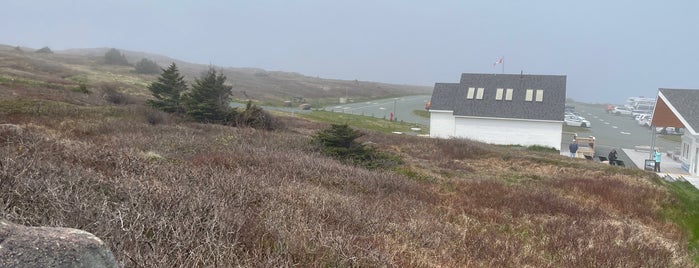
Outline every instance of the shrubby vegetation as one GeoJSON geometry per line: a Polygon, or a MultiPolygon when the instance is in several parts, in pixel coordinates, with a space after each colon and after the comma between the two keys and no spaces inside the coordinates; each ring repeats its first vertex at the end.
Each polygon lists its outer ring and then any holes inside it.
{"type": "Polygon", "coordinates": [[[281,122],[277,121],[269,114],[250,102],[242,112],[230,106],[232,91],[232,87],[226,84],[226,76],[211,68],[199,78],[195,79],[194,85],[189,89],[174,62],[168,68],[164,70],[157,82],[152,83],[148,88],[155,99],[147,100],[147,105],[165,112],[183,115],[197,122],[222,124],[233,126],[246,126],[269,130],[281,128],[281,122]]]}
{"type": "Polygon", "coordinates": [[[54,52],[48,47],[44,47],[35,51],[37,53],[42,53],[51,54],[54,52]]]}
{"type": "Polygon", "coordinates": [[[344,161],[350,163],[372,169],[377,168],[389,168],[397,165],[401,163],[400,158],[389,154],[380,152],[371,147],[359,143],[355,140],[362,136],[362,133],[350,127],[346,124],[340,125],[336,124],[332,124],[330,128],[318,131],[313,138],[313,142],[317,145],[324,154],[344,161]]]}
{"type": "Polygon", "coordinates": [[[122,65],[126,66],[130,65],[124,54],[123,54],[118,50],[114,48],[111,48],[106,52],[104,56],[105,62],[106,64],[115,65],[122,65]]]}
{"type": "Polygon", "coordinates": [[[151,60],[144,58],[135,64],[135,71],[136,73],[145,74],[157,74],[161,72],[161,69],[159,65],[155,62],[151,60]]]}
{"type": "Polygon", "coordinates": [[[104,83],[101,87],[103,95],[103,99],[109,103],[114,104],[120,105],[133,104],[137,102],[135,98],[118,90],[118,85],[110,83],[104,83]]]}
{"type": "MultiPolygon", "coordinates": [[[[295,117],[282,117],[288,128],[278,131],[185,122],[184,111],[180,115],[138,105],[104,105],[101,83],[109,82],[121,92],[132,92],[129,80],[128,68],[102,66],[93,70],[103,81],[90,74],[87,80],[65,81],[59,77],[74,77],[82,72],[69,69],[35,68],[42,65],[21,60],[39,56],[23,54],[0,72],[0,217],[29,226],[59,226],[83,229],[100,237],[112,250],[121,267],[586,267],[696,267],[699,215],[697,190],[687,182],[666,182],[652,173],[606,165],[545,152],[509,148],[456,139],[443,140],[390,134],[369,130],[379,125],[363,124],[360,132],[343,126],[336,130],[323,123],[295,117]],[[345,157],[353,150],[320,148],[360,146],[399,157],[403,163],[389,169],[368,169],[345,157]],[[95,94],[80,94],[70,91],[70,87],[89,82],[95,94]],[[46,87],[59,81],[67,87],[46,87]],[[15,77],[16,73],[28,73],[26,77],[15,77]]],[[[244,110],[253,115],[259,111],[251,104],[244,110]]],[[[10,49],[0,52],[5,60],[9,53],[20,54],[10,49]]]]}

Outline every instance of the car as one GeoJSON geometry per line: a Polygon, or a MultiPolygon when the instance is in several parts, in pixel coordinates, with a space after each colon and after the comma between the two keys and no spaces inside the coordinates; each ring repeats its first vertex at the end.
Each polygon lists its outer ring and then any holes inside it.
{"type": "Polygon", "coordinates": [[[655,130],[656,133],[666,135],[680,135],[684,134],[684,130],[683,128],[667,127],[656,127],[655,130]]]}
{"type": "Polygon", "coordinates": [[[632,110],[632,116],[637,119],[638,119],[637,116],[645,114],[652,114],[653,111],[651,110],[632,110]]]}
{"type": "Polygon", "coordinates": [[[639,121],[645,118],[646,117],[651,116],[651,114],[643,113],[635,113],[637,114],[633,114],[634,119],[637,121],[639,121]]]}
{"type": "Polygon", "coordinates": [[[646,127],[650,127],[651,125],[652,120],[652,116],[648,115],[649,116],[645,116],[641,115],[638,120],[638,122],[639,126],[646,127]]]}
{"type": "Polygon", "coordinates": [[[564,119],[565,124],[569,126],[589,127],[591,126],[591,125],[590,121],[584,119],[574,115],[566,115],[564,119]]]}
{"type": "Polygon", "coordinates": [[[612,113],[618,116],[621,115],[632,115],[632,110],[626,107],[615,107],[612,113]]]}

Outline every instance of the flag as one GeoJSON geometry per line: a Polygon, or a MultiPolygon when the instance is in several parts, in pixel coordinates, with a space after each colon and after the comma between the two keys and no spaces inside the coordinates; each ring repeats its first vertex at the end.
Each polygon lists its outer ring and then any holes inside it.
{"type": "Polygon", "coordinates": [[[493,63],[493,66],[496,66],[498,64],[502,64],[504,59],[502,56],[501,58],[500,58],[493,63]]]}

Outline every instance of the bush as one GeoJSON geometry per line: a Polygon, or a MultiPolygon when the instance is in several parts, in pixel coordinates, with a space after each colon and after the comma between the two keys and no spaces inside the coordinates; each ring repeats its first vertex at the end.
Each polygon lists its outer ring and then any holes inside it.
{"type": "Polygon", "coordinates": [[[106,64],[117,65],[123,65],[127,66],[129,65],[128,61],[125,56],[119,50],[112,48],[105,53],[105,62],[106,64]]]}
{"type": "Polygon", "coordinates": [[[346,162],[372,169],[381,168],[390,168],[402,163],[402,161],[399,157],[386,153],[380,152],[373,148],[367,147],[354,141],[363,135],[358,131],[351,128],[346,124],[342,125],[333,124],[331,128],[319,131],[313,138],[313,142],[320,147],[321,152],[324,154],[346,162]]]}
{"type": "Polygon", "coordinates": [[[132,104],[137,103],[135,99],[127,94],[118,91],[116,86],[110,84],[106,84],[102,86],[103,96],[104,100],[110,103],[120,105],[132,104]]]}
{"type": "Polygon", "coordinates": [[[51,49],[48,47],[44,47],[40,49],[35,51],[37,53],[44,53],[51,54],[53,53],[51,49]]]}
{"type": "Polygon", "coordinates": [[[527,150],[532,151],[542,152],[553,153],[559,153],[559,150],[556,149],[552,147],[549,147],[537,145],[534,145],[527,147],[527,150]]]}
{"type": "Polygon", "coordinates": [[[81,83],[80,85],[71,89],[71,91],[79,93],[87,94],[91,93],[88,89],[86,85],[81,83]]]}
{"type": "Polygon", "coordinates": [[[281,122],[272,117],[272,116],[261,108],[255,105],[248,101],[247,105],[245,110],[237,114],[235,122],[236,126],[246,126],[255,128],[260,129],[268,130],[272,130],[281,128],[281,122]]]}
{"type": "Polygon", "coordinates": [[[159,65],[155,62],[151,60],[143,58],[138,62],[136,63],[135,68],[135,72],[141,74],[158,74],[162,71],[159,65]]]}
{"type": "Polygon", "coordinates": [[[160,124],[165,122],[168,115],[165,113],[156,109],[149,107],[144,107],[141,111],[141,113],[144,117],[147,123],[151,125],[155,125],[160,124]]]}

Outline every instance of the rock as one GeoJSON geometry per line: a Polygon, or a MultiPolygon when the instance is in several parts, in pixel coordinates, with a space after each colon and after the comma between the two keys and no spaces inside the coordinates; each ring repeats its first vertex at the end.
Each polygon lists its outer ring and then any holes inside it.
{"type": "Polygon", "coordinates": [[[78,229],[50,227],[29,227],[18,225],[3,219],[0,222],[0,267],[93,267],[97,268],[118,267],[113,255],[106,245],[97,237],[90,233],[78,229]]]}

